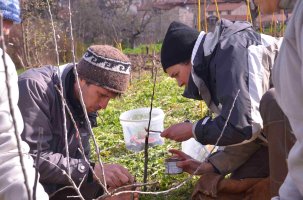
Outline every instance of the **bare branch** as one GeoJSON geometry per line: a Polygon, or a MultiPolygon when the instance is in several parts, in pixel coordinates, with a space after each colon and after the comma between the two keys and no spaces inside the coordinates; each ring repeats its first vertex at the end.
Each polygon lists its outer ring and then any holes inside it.
{"type": "MultiPolygon", "coordinates": [[[[70,168],[69,155],[69,149],[68,142],[67,129],[66,122],[67,122],[66,118],[65,107],[63,106],[62,107],[63,121],[63,125],[64,137],[65,143],[66,155],[68,159],[67,160],[67,168],[69,176],[71,176],[70,168]]],[[[54,43],[55,47],[57,62],[57,64],[58,68],[60,64],[59,61],[59,56],[57,42],[56,37],[56,33],[54,25],[53,20],[52,14],[49,2],[49,0],[47,0],[48,10],[50,15],[52,27],[54,43]]],[[[58,73],[60,88],[63,90],[61,77],[60,73],[60,69],[58,69],[58,73]]],[[[63,104],[64,98],[61,98],[61,100],[62,106],[63,104]]]]}
{"type": "Polygon", "coordinates": [[[233,102],[232,106],[230,110],[227,118],[224,125],[219,137],[218,138],[215,144],[211,150],[207,158],[208,159],[210,155],[211,155],[218,144],[223,135],[224,132],[230,117],[231,113],[233,109],[238,96],[240,91],[240,88],[237,92],[237,93],[233,102]]]}
{"type": "MultiPolygon", "coordinates": [[[[155,91],[156,80],[157,74],[157,69],[154,77],[153,88],[151,100],[150,106],[149,119],[148,123],[147,132],[145,139],[144,157],[145,158],[144,163],[144,173],[143,182],[146,183],[147,183],[147,178],[148,162],[148,146],[149,132],[150,126],[152,115],[153,103],[155,91]]],[[[144,186],[144,190],[146,191],[146,186],[144,186]]]]}
{"type": "MultiPolygon", "coordinates": [[[[45,161],[54,166],[60,170],[61,170],[62,174],[63,175],[67,177],[72,186],[73,189],[75,189],[77,193],[80,196],[78,196],[81,200],[85,200],[82,195],[79,189],[76,184],[73,180],[66,172],[67,171],[62,170],[59,166],[47,159],[43,157],[41,157],[39,158],[45,161]]],[[[34,157],[38,157],[37,156],[36,154],[30,154],[30,153],[28,154],[34,157]]],[[[62,188],[58,190],[54,193],[58,193],[56,192],[63,190],[63,188],[62,188]]],[[[71,186],[67,186],[67,187],[71,187],[71,186]]],[[[52,196],[54,195],[53,193],[52,196]]],[[[66,188],[65,186],[64,188],[66,188]]]]}
{"type": "MultiPolygon", "coordinates": [[[[77,133],[79,133],[77,126],[72,114],[65,101],[62,91],[57,87],[56,88],[61,96],[62,108],[62,109],[64,121],[63,123],[64,127],[65,143],[67,160],[68,169],[68,173],[69,177],[71,176],[70,172],[69,155],[69,151],[67,134],[66,121],[66,116],[65,109],[66,107],[68,111],[71,118],[76,129],[77,133]]],[[[48,7],[49,9],[49,13],[51,17],[52,27],[53,31],[53,35],[55,46],[56,53],[57,57],[57,64],[59,67],[59,56],[57,43],[56,36],[56,32],[54,26],[51,9],[50,8],[49,0],[47,0],[48,7]]],[[[73,60],[74,67],[75,67],[75,63],[74,44],[73,40],[74,42],[72,31],[73,31],[72,26],[71,17],[70,0],[69,2],[70,22],[72,46],[73,60]]],[[[80,150],[85,161],[89,164],[89,162],[83,152],[80,150]]],[[[83,150],[82,140],[80,136],[79,139],[80,148],[83,150]]],[[[100,184],[105,190],[106,192],[106,186],[102,185],[101,181],[99,180],[98,180],[100,184]]],[[[60,81],[60,87],[63,91],[62,82],[62,81],[59,77],[60,81]]],[[[60,70],[58,70],[58,75],[60,78],[60,70]]],[[[77,190],[77,191],[81,197],[81,194],[79,190],[77,190]]],[[[94,174],[94,171],[90,165],[91,170],[94,174]]],[[[83,182],[83,178],[79,187],[80,187],[83,182]]]]}
{"type": "MultiPolygon", "coordinates": [[[[80,133],[74,118],[71,111],[68,106],[66,102],[60,89],[56,86],[55,87],[60,95],[62,99],[64,107],[66,108],[68,112],[72,122],[75,128],[77,133],[79,134],[80,133]]],[[[80,149],[79,150],[82,155],[83,159],[89,164],[89,161],[85,155],[84,154],[84,150],[81,135],[79,138],[78,136],[80,149]]],[[[90,167],[90,169],[93,174],[97,179],[97,180],[100,185],[104,190],[107,193],[109,193],[107,189],[104,184],[102,184],[101,180],[96,175],[93,168],[89,165],[90,167]]]]}
{"type": "Polygon", "coordinates": [[[80,101],[84,115],[85,115],[86,122],[88,126],[89,132],[90,130],[90,135],[92,136],[95,147],[96,152],[97,150],[98,161],[101,166],[103,178],[104,179],[103,181],[105,185],[105,188],[107,188],[104,172],[104,167],[100,157],[99,148],[96,141],[95,137],[93,133],[90,121],[87,113],[85,104],[83,98],[81,87],[80,88],[78,73],[76,67],[74,45],[73,33],[72,22],[71,15],[72,17],[70,2],[70,0],[69,1],[69,7],[70,25],[70,31],[72,43],[72,47],[73,63],[74,72],[77,85],[79,92],[80,101]]]}

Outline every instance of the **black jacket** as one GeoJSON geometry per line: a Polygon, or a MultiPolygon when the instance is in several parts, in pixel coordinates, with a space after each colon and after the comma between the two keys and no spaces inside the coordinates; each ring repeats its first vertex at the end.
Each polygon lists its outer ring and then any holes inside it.
{"type": "Polygon", "coordinates": [[[204,118],[195,123],[193,130],[195,138],[203,144],[216,144],[216,143],[226,123],[224,134],[217,145],[223,146],[236,144],[252,140],[259,136],[262,126],[262,119],[259,112],[259,103],[263,94],[270,88],[270,76],[273,63],[279,47],[280,41],[276,38],[255,32],[250,24],[246,22],[233,22],[223,19],[218,22],[214,33],[207,33],[201,32],[198,38],[193,51],[192,56],[193,67],[188,86],[185,90],[184,95],[185,97],[204,100],[208,106],[217,115],[213,120],[209,117],[204,118]]]}

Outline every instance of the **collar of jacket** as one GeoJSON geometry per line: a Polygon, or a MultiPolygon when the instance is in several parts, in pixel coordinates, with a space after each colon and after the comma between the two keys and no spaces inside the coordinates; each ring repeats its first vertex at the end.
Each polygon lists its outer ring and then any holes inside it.
{"type": "Polygon", "coordinates": [[[60,77],[63,90],[61,90],[66,101],[72,113],[74,118],[77,122],[82,121],[85,119],[81,104],[80,103],[75,97],[74,99],[74,91],[73,87],[75,79],[72,80],[73,74],[73,64],[71,64],[69,63],[58,67],[57,74],[58,79],[57,79],[55,84],[59,87],[60,86],[59,79],[60,77]],[[68,90],[68,94],[67,92],[68,90]]]}
{"type": "MultiPolygon", "coordinates": [[[[58,67],[57,74],[61,81],[63,89],[63,94],[64,98],[67,98],[66,91],[64,88],[66,88],[66,78],[68,74],[71,71],[69,70],[73,70],[73,64],[69,63],[68,64],[62,65],[58,67]]],[[[59,84],[59,80],[58,79],[56,84],[59,84]]]]}

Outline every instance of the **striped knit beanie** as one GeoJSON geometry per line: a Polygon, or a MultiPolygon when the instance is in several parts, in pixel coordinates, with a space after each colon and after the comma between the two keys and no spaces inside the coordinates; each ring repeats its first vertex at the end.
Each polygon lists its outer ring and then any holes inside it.
{"type": "Polygon", "coordinates": [[[123,93],[126,91],[129,81],[130,76],[131,64],[128,57],[121,52],[117,49],[111,46],[105,45],[94,45],[89,47],[79,62],[77,66],[77,70],[80,77],[97,85],[114,92],[119,93],[123,93]]]}
{"type": "Polygon", "coordinates": [[[4,19],[12,21],[16,23],[20,23],[21,22],[20,13],[20,9],[19,0],[0,0],[0,11],[3,15],[3,17],[4,19]]]}

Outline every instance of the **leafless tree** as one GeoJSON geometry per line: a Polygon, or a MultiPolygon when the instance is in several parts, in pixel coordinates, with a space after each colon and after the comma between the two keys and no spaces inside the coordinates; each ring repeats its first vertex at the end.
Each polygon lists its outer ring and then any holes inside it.
{"type": "MultiPolygon", "coordinates": [[[[106,29],[105,34],[112,38],[113,42],[122,42],[128,44],[132,48],[136,46],[136,41],[140,36],[142,34],[146,31],[146,28],[151,21],[155,14],[154,8],[148,9],[139,12],[138,9],[141,5],[140,3],[129,0],[99,0],[99,7],[102,13],[103,25],[106,29]],[[116,34],[111,34],[114,32],[116,34]]],[[[149,2],[147,6],[153,5],[154,0],[149,2]]]]}

